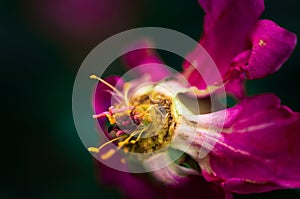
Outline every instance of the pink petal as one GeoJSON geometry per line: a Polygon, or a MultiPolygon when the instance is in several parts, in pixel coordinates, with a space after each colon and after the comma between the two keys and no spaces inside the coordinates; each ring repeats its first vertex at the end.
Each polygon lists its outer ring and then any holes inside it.
{"type": "Polygon", "coordinates": [[[222,75],[227,70],[232,60],[237,54],[247,47],[247,41],[249,33],[255,25],[259,17],[262,13],[264,9],[264,0],[245,0],[241,1],[233,0],[199,0],[200,5],[202,6],[206,14],[204,21],[204,34],[200,41],[203,46],[211,56],[220,70],[222,75]]]}
{"type": "Polygon", "coordinates": [[[246,72],[248,79],[254,79],[261,78],[273,73],[278,70],[281,66],[288,58],[291,54],[295,47],[297,38],[296,35],[282,28],[275,23],[269,20],[260,20],[257,24],[255,29],[252,34],[251,40],[252,44],[252,50],[248,65],[243,68],[246,72]]]}
{"type": "Polygon", "coordinates": [[[164,191],[166,193],[165,194],[164,198],[171,199],[179,199],[186,198],[187,196],[195,198],[209,199],[213,198],[214,199],[231,199],[233,198],[231,193],[229,192],[224,191],[221,187],[215,184],[207,182],[201,177],[197,176],[190,176],[187,181],[187,182],[179,186],[172,186],[166,187],[164,191]]]}
{"type": "Polygon", "coordinates": [[[210,168],[206,172],[213,177],[223,181],[223,186],[229,190],[239,193],[247,193],[267,191],[280,188],[299,188],[300,186],[300,124],[300,114],[293,112],[285,106],[280,105],[279,99],[272,95],[261,95],[245,100],[240,104],[227,110],[236,114],[230,114],[236,118],[227,121],[231,121],[231,125],[227,124],[223,130],[222,135],[223,139],[215,145],[213,150],[209,155],[209,164],[210,168]]]}
{"type": "MultiPolygon", "coordinates": [[[[254,27],[259,17],[262,13],[264,9],[264,0],[245,0],[241,1],[235,0],[198,0],[205,13],[203,38],[201,38],[200,43],[208,52],[216,64],[222,76],[227,71],[234,57],[239,53],[246,49],[249,45],[249,34],[254,27]]],[[[205,84],[199,74],[189,78],[189,81],[199,88],[205,87],[205,84]]],[[[211,82],[215,82],[216,75],[210,72],[210,66],[203,64],[198,64],[197,67],[207,67],[206,72],[201,76],[210,74],[211,82]]],[[[188,55],[199,63],[203,63],[203,58],[196,53],[198,49],[196,47],[195,51],[188,55]]]]}
{"type": "Polygon", "coordinates": [[[251,52],[250,50],[246,50],[241,53],[238,54],[233,60],[230,68],[226,73],[224,77],[224,82],[226,82],[225,87],[226,91],[230,94],[231,94],[238,99],[243,99],[245,96],[245,83],[246,75],[243,73],[241,68],[246,65],[247,65],[251,52]]]}
{"type": "MultiPolygon", "coordinates": [[[[166,167],[156,170],[152,171],[151,174],[158,180],[162,182],[164,186],[163,193],[165,194],[163,198],[168,198],[173,199],[186,197],[187,195],[195,197],[208,198],[221,199],[232,199],[231,193],[224,191],[220,186],[205,181],[198,171],[194,170],[195,169],[188,168],[181,166],[174,162],[166,167]]],[[[170,158],[168,153],[159,153],[150,158],[143,163],[148,167],[154,169],[164,161],[169,162],[170,158]]]]}
{"type": "Polygon", "coordinates": [[[156,198],[156,197],[159,193],[160,189],[159,186],[151,185],[150,180],[151,179],[147,179],[147,176],[142,174],[132,174],[115,170],[102,164],[97,162],[98,171],[98,175],[99,179],[102,183],[106,185],[111,186],[117,189],[127,197],[125,198],[136,199],[144,198],[147,199],[151,199],[156,198]]]}
{"type": "Polygon", "coordinates": [[[228,192],[226,192],[219,186],[215,184],[206,182],[201,176],[190,176],[181,184],[174,186],[170,185],[166,185],[162,183],[157,181],[149,175],[145,174],[135,174],[127,173],[115,170],[105,166],[103,164],[97,163],[99,180],[106,185],[109,185],[120,190],[127,197],[131,199],[138,199],[142,198],[149,199],[158,198],[175,199],[179,199],[183,198],[187,196],[198,198],[200,196],[204,199],[208,199],[212,198],[217,199],[232,199],[232,195],[228,192]]]}
{"type": "Polygon", "coordinates": [[[231,178],[222,183],[223,187],[227,190],[229,190],[236,193],[241,193],[245,194],[252,193],[258,193],[275,190],[276,189],[281,189],[283,188],[278,185],[270,182],[266,182],[260,183],[262,182],[257,183],[253,181],[253,182],[246,180],[248,179],[235,178],[231,178]]]}
{"type": "Polygon", "coordinates": [[[171,75],[171,73],[167,68],[163,67],[162,68],[163,63],[158,54],[153,50],[154,46],[151,42],[147,40],[143,40],[136,43],[129,47],[129,49],[138,49],[125,54],[125,58],[124,60],[129,69],[146,64],[152,64],[151,67],[139,67],[135,70],[138,70],[138,75],[143,75],[147,74],[151,76],[153,82],[154,81],[158,81],[170,75],[171,75]]]}
{"type": "Polygon", "coordinates": [[[228,94],[230,94],[240,100],[244,98],[246,94],[245,89],[245,78],[243,74],[240,74],[234,78],[226,84],[225,85],[225,89],[228,94]]]}

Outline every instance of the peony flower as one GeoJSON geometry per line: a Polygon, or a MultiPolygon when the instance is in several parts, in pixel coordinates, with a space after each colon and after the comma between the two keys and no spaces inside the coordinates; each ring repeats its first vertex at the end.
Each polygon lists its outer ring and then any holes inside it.
{"type": "MultiPolygon", "coordinates": [[[[114,170],[101,164],[99,165],[102,179],[108,183],[121,187],[129,198],[155,198],[159,196],[165,198],[179,198],[190,193],[208,198],[231,198],[233,193],[245,194],[300,187],[300,145],[300,114],[280,104],[280,100],[272,94],[266,94],[249,97],[245,95],[243,81],[264,77],[277,71],[290,55],[296,45],[296,36],[269,20],[258,20],[264,8],[263,0],[198,0],[205,13],[204,32],[199,42],[208,52],[216,64],[223,78],[220,86],[225,86],[227,92],[236,97],[239,101],[234,107],[211,111],[211,104],[208,99],[209,94],[218,97],[220,84],[207,63],[196,47],[187,57],[194,62],[184,62],[182,75],[174,75],[165,68],[161,67],[162,60],[151,49],[147,48],[147,43],[137,43],[146,49],[133,51],[127,54],[125,60],[130,69],[141,65],[135,70],[139,77],[129,82],[125,82],[119,77],[113,76],[104,80],[92,74],[91,78],[99,80],[94,97],[95,118],[105,132],[110,141],[98,147],[90,147],[89,151],[98,154],[103,161],[109,160],[120,151],[130,156],[135,155],[141,167],[150,172],[146,174],[132,174],[114,170]],[[105,151],[105,147],[112,142],[117,147],[105,151]],[[196,99],[197,104],[190,103],[191,99],[196,99]],[[174,158],[172,154],[181,154],[174,158]],[[203,79],[210,79],[205,83],[203,79]]],[[[125,164],[131,160],[120,159],[119,164],[125,164]]]]}

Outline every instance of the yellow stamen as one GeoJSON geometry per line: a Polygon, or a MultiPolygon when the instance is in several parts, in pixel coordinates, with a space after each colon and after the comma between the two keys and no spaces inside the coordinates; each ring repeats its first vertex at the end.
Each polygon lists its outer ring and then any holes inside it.
{"type": "Polygon", "coordinates": [[[95,75],[91,75],[90,77],[91,79],[95,79],[101,82],[116,92],[120,97],[124,98],[123,94],[113,86],[109,83],[99,77],[95,75]]]}
{"type": "Polygon", "coordinates": [[[129,149],[127,148],[125,148],[123,149],[125,153],[128,153],[129,151],[129,149]]]}
{"type": "Polygon", "coordinates": [[[110,149],[110,150],[105,153],[106,154],[101,155],[101,159],[105,160],[110,158],[111,156],[115,154],[116,150],[112,149],[110,149]]]}
{"type": "Polygon", "coordinates": [[[204,95],[208,95],[214,91],[221,88],[222,87],[224,87],[227,83],[228,82],[223,83],[222,81],[222,83],[218,85],[218,83],[214,84],[216,85],[210,85],[206,87],[208,88],[204,89],[201,89],[201,90],[194,86],[189,88],[189,89],[187,90],[195,95],[201,96],[204,95]]]}
{"type": "Polygon", "coordinates": [[[157,104],[153,105],[152,105],[148,107],[145,111],[138,115],[139,117],[143,117],[144,115],[148,113],[149,110],[155,106],[157,106],[157,104]]]}
{"type": "Polygon", "coordinates": [[[140,132],[136,140],[132,140],[131,143],[134,144],[140,139],[142,134],[145,130],[145,129],[141,131],[140,132]]]}
{"type": "Polygon", "coordinates": [[[106,115],[107,119],[108,118],[110,124],[112,125],[116,123],[116,121],[113,115],[107,114],[106,115]]]}
{"type": "Polygon", "coordinates": [[[88,150],[90,152],[98,153],[99,151],[99,149],[95,147],[89,147],[88,150]]]}
{"type": "Polygon", "coordinates": [[[97,148],[93,147],[89,147],[88,150],[88,151],[92,152],[99,153],[100,150],[105,146],[113,142],[122,138],[124,138],[124,136],[120,137],[118,137],[107,142],[103,144],[99,147],[97,148]]]}
{"type": "Polygon", "coordinates": [[[128,107],[129,106],[128,97],[128,93],[131,86],[132,85],[128,82],[127,81],[124,85],[124,89],[123,87],[124,91],[124,97],[125,103],[128,107]]]}
{"type": "Polygon", "coordinates": [[[121,148],[126,144],[128,144],[129,140],[135,135],[139,133],[139,131],[131,133],[129,137],[127,138],[125,138],[127,139],[123,141],[118,143],[118,147],[121,148]]]}
{"type": "Polygon", "coordinates": [[[259,40],[259,46],[265,46],[266,44],[264,40],[259,40]]]}

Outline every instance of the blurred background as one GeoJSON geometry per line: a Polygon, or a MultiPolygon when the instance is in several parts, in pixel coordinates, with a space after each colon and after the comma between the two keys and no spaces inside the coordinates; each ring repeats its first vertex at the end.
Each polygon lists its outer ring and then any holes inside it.
{"type": "MultiPolygon", "coordinates": [[[[2,108],[3,124],[1,144],[2,149],[0,198],[6,199],[17,198],[39,198],[43,199],[64,198],[123,198],[116,188],[104,186],[96,177],[93,159],[89,153],[82,144],[76,132],[72,118],[71,101],[73,83],[78,69],[84,59],[92,49],[102,41],[115,34],[128,29],[147,26],[155,26],[173,29],[186,34],[198,41],[201,33],[203,13],[196,0],[174,0],[170,1],[148,0],[25,0],[21,1],[3,0],[0,4],[1,76],[2,84],[2,108]]],[[[247,83],[249,94],[268,92],[276,93],[284,103],[294,110],[300,112],[299,75],[300,77],[299,58],[300,49],[298,45],[292,56],[278,73],[263,79],[247,83]]],[[[266,10],[263,17],[271,19],[280,25],[300,36],[300,2],[293,0],[266,0],[266,10]]],[[[293,190],[286,190],[260,194],[238,196],[234,197],[239,199],[256,198],[299,198],[300,192],[293,190]]],[[[169,60],[169,64],[180,65],[173,60],[169,60]]]]}

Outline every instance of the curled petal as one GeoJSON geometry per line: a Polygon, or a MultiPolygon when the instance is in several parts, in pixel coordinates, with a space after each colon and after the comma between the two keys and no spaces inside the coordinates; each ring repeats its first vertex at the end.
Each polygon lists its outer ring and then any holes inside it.
{"type": "Polygon", "coordinates": [[[251,98],[244,101],[240,104],[227,110],[239,113],[234,115],[234,122],[228,125],[222,130],[222,140],[216,142],[214,148],[208,157],[208,167],[205,167],[208,173],[215,178],[222,181],[225,188],[238,193],[246,193],[268,191],[280,188],[300,188],[300,144],[300,114],[293,112],[285,106],[281,106],[278,98],[272,95],[263,95],[251,98]]]}
{"type": "Polygon", "coordinates": [[[235,55],[247,47],[247,42],[248,36],[264,9],[264,0],[245,0],[241,1],[231,0],[199,0],[200,5],[202,6],[205,12],[204,27],[204,34],[200,41],[203,46],[211,56],[222,73],[226,71],[235,55]]]}
{"type": "MultiPolygon", "coordinates": [[[[204,31],[203,36],[200,40],[200,44],[205,48],[216,64],[219,70],[221,75],[224,75],[229,68],[234,57],[239,53],[247,49],[249,45],[249,34],[254,27],[259,17],[262,13],[264,9],[264,0],[245,0],[241,1],[233,0],[198,0],[205,13],[204,26],[204,31]]],[[[198,63],[196,67],[206,67],[205,70],[200,69],[199,71],[206,71],[202,74],[193,74],[189,77],[189,81],[195,86],[202,89],[206,86],[201,76],[209,75],[212,81],[205,83],[217,82],[215,74],[211,73],[209,65],[205,64],[204,58],[198,53],[200,49],[196,49],[188,55],[190,58],[198,63]]],[[[189,64],[185,64],[184,67],[186,70],[189,64]]]]}
{"type": "Polygon", "coordinates": [[[257,24],[255,29],[252,34],[251,38],[252,46],[252,50],[247,66],[246,64],[243,68],[246,72],[248,79],[255,79],[264,77],[277,71],[281,66],[288,58],[290,56],[296,45],[296,35],[282,28],[275,23],[269,20],[260,20],[257,24]]]}
{"type": "Polygon", "coordinates": [[[174,148],[184,151],[197,161],[201,167],[203,176],[209,181],[221,182],[224,188],[230,191],[238,193],[248,193],[268,191],[281,188],[300,188],[300,114],[292,112],[289,108],[280,105],[280,100],[274,95],[267,94],[246,99],[234,107],[221,111],[208,114],[189,116],[185,116],[180,119],[175,130],[174,148]],[[214,128],[210,128],[212,124],[214,128]]]}
{"type": "Polygon", "coordinates": [[[242,67],[243,67],[248,64],[248,61],[251,54],[251,50],[246,50],[236,56],[233,60],[231,64],[231,68],[227,71],[224,77],[224,82],[228,82],[225,84],[225,88],[228,93],[231,94],[238,99],[243,99],[245,96],[245,89],[244,87],[246,76],[243,72],[242,67]]]}

